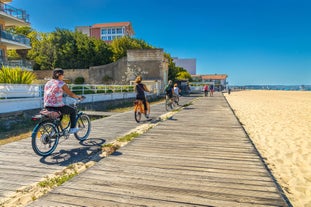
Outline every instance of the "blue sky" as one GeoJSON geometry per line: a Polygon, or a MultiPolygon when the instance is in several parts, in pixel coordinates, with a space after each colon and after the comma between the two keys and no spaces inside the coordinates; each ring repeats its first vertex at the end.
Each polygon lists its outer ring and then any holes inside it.
{"type": "Polygon", "coordinates": [[[58,28],[74,30],[75,26],[88,26],[98,23],[120,22],[131,21],[135,34],[135,38],[142,39],[155,47],[162,48],[173,57],[186,58],[197,58],[197,74],[227,74],[229,85],[261,84],[311,85],[311,0],[194,0],[190,1],[170,0],[13,0],[12,6],[26,10],[30,16],[31,26],[39,32],[51,32],[58,28]]]}

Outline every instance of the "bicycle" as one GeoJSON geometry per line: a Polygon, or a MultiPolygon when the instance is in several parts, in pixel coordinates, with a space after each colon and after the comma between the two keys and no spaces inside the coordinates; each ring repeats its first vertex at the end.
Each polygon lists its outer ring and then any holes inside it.
{"type": "Polygon", "coordinates": [[[168,95],[166,95],[165,106],[166,111],[169,111],[176,107],[176,104],[174,98],[175,97],[169,98],[168,95]]]}
{"type": "MultiPolygon", "coordinates": [[[[64,136],[67,140],[69,137],[70,122],[63,124],[66,126],[64,127],[62,122],[63,116],[59,111],[50,111],[43,109],[39,114],[32,117],[32,121],[39,121],[34,128],[32,134],[32,147],[34,151],[37,155],[43,156],[47,156],[53,153],[57,146],[60,138],[64,136]]],[[[82,98],[74,101],[73,106],[76,111],[76,119],[75,117],[77,127],[80,128],[78,132],[74,134],[75,138],[80,141],[83,141],[87,139],[90,133],[91,129],[91,123],[90,119],[88,115],[78,110],[77,106],[80,102],[86,98],[82,96],[82,98]]]]}
{"type": "Polygon", "coordinates": [[[178,107],[179,105],[179,95],[175,94],[173,96],[174,101],[177,105],[178,107]]]}
{"type": "MultiPolygon", "coordinates": [[[[145,114],[145,110],[144,105],[142,100],[137,100],[139,99],[135,100],[134,105],[134,117],[137,123],[138,123],[142,120],[141,119],[142,114],[145,114]]],[[[146,118],[148,118],[150,113],[150,105],[148,101],[146,101],[147,109],[146,118]]]]}

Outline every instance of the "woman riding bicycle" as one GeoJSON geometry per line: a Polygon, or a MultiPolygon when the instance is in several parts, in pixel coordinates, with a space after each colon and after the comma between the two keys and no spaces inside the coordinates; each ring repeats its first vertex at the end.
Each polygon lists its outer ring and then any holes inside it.
{"type": "Polygon", "coordinates": [[[70,106],[64,104],[63,99],[63,92],[64,92],[72,98],[81,99],[82,97],[77,95],[70,90],[67,85],[64,81],[64,72],[61,68],[57,68],[53,70],[53,74],[52,79],[48,81],[45,85],[44,90],[44,107],[48,110],[59,111],[63,114],[68,114],[70,115],[70,119],[71,127],[69,131],[70,134],[78,133],[79,129],[75,127],[76,123],[75,122],[76,112],[74,108],[70,106]]]}
{"type": "MultiPolygon", "coordinates": [[[[145,117],[148,118],[149,118],[149,116],[147,112],[148,110],[147,105],[146,101],[147,102],[145,94],[145,90],[146,92],[150,92],[146,86],[146,85],[141,83],[142,79],[142,77],[141,76],[137,76],[135,80],[136,85],[137,84],[135,88],[136,94],[136,98],[137,100],[141,100],[143,103],[145,111],[145,117]]],[[[149,112],[150,114],[150,111],[149,112]]]]}

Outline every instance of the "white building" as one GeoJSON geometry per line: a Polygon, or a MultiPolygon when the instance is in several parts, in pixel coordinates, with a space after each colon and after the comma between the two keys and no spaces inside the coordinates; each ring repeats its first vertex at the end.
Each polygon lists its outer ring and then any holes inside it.
{"type": "Polygon", "coordinates": [[[173,61],[177,67],[181,67],[185,69],[192,75],[196,75],[196,59],[194,58],[184,59],[186,58],[173,58],[173,61]]]}

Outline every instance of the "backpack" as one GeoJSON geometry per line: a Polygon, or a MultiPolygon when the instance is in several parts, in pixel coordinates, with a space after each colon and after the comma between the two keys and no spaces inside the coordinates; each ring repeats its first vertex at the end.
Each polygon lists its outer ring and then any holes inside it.
{"type": "Polygon", "coordinates": [[[172,88],[168,85],[167,85],[164,90],[166,93],[166,94],[171,93],[172,88]]]}

